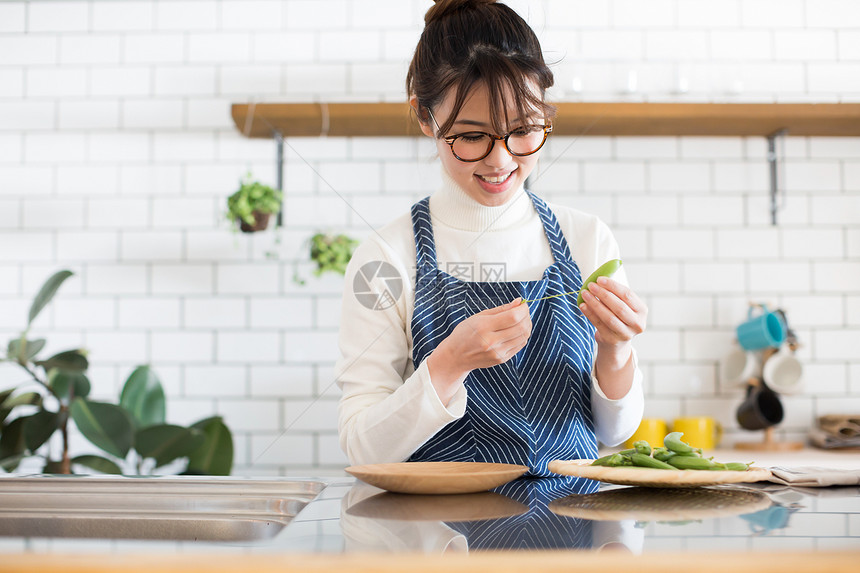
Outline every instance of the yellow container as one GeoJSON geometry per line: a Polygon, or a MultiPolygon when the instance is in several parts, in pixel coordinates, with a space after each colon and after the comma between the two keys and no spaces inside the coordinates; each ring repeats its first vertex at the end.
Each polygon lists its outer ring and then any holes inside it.
{"type": "Polygon", "coordinates": [[[645,440],[653,447],[662,446],[664,438],[668,432],[666,420],[654,418],[644,418],[635,433],[625,442],[624,447],[628,449],[633,447],[633,443],[640,440],[645,440]]]}
{"type": "Polygon", "coordinates": [[[672,431],[683,433],[681,440],[693,447],[708,450],[715,448],[720,442],[722,435],[722,428],[721,424],[711,417],[701,416],[695,417],[687,417],[675,419],[672,426],[672,431]]]}

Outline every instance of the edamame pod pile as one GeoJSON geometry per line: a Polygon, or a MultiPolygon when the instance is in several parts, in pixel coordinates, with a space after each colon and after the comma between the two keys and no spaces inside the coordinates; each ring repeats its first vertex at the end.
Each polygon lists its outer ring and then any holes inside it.
{"type": "Polygon", "coordinates": [[[722,463],[713,461],[713,458],[704,458],[702,448],[694,448],[681,440],[683,433],[679,432],[671,432],[665,436],[662,447],[652,447],[647,441],[641,440],[634,443],[632,448],[608,455],[594,461],[591,465],[595,466],[618,467],[642,467],[655,469],[729,471],[745,471],[749,469],[751,464],[735,462],[722,463]]]}

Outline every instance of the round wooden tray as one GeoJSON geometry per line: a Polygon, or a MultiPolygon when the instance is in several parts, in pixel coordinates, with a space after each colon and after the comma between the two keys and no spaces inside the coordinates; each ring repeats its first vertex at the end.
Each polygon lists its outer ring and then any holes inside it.
{"type": "Polygon", "coordinates": [[[752,467],[745,471],[668,470],[634,467],[607,467],[590,465],[594,460],[554,460],[549,463],[548,470],[559,474],[586,478],[614,484],[661,488],[682,488],[739,483],[749,483],[768,480],[771,476],[771,472],[764,468],[752,467]]]}
{"type": "Polygon", "coordinates": [[[772,506],[772,500],[764,493],[750,489],[714,487],[680,488],[625,487],[583,495],[573,495],[552,501],[548,506],[551,511],[562,516],[601,521],[616,521],[633,519],[640,521],[682,521],[724,517],[757,512],[772,506]]]}
{"type": "Polygon", "coordinates": [[[529,468],[521,465],[473,462],[405,462],[401,463],[372,464],[348,467],[344,470],[368,484],[396,493],[425,494],[448,494],[481,492],[504,484],[526,473],[529,468]]]}

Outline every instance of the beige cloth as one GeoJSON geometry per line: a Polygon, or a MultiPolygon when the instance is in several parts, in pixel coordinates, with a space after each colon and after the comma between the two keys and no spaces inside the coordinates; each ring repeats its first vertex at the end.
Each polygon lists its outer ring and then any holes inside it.
{"type": "Polygon", "coordinates": [[[831,434],[835,437],[848,438],[860,437],[860,415],[845,415],[831,414],[818,417],[818,427],[824,431],[831,434]]]}
{"type": "Polygon", "coordinates": [[[851,447],[860,447],[860,414],[844,415],[832,414],[819,417],[817,421],[817,427],[810,429],[810,441],[818,447],[828,449],[851,447]]]}
{"type": "Polygon", "coordinates": [[[804,487],[819,487],[860,485],[860,469],[839,469],[807,466],[809,467],[773,467],[769,468],[773,476],[768,481],[785,485],[804,487]]]}
{"type": "Polygon", "coordinates": [[[810,443],[819,448],[826,449],[855,448],[860,447],[860,436],[845,438],[837,436],[819,428],[812,428],[809,432],[810,443]]]}

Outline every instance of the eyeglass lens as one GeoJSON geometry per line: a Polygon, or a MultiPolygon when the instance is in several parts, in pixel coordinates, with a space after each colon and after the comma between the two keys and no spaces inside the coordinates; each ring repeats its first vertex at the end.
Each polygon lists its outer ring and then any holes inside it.
{"type": "MultiPolygon", "coordinates": [[[[486,134],[478,132],[459,134],[453,142],[452,149],[455,155],[464,160],[477,160],[487,155],[495,141],[495,139],[486,134]]],[[[542,145],[546,136],[544,126],[535,125],[521,128],[511,133],[507,138],[505,144],[512,155],[528,155],[537,151],[542,145]]]]}

